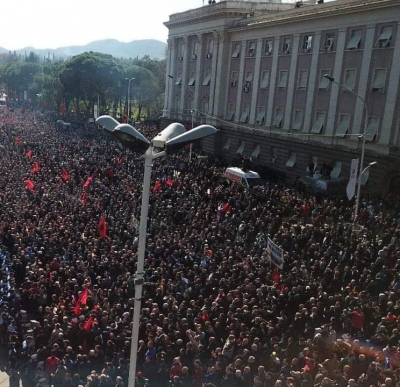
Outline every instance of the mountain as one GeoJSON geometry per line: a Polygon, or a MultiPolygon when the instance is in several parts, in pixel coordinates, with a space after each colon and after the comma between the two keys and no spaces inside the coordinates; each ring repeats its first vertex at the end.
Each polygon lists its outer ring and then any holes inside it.
{"type": "MultiPolygon", "coordinates": [[[[146,55],[150,56],[152,58],[165,58],[167,44],[157,40],[137,40],[126,43],[111,39],[105,39],[92,42],[82,46],[69,46],[52,49],[37,49],[33,47],[26,47],[19,50],[16,50],[17,54],[28,55],[31,51],[40,56],[48,56],[52,57],[53,55],[57,58],[61,58],[68,57],[80,54],[84,52],[93,51],[111,55],[118,58],[134,58],[138,56],[140,58],[146,55]]],[[[0,47],[0,54],[10,52],[7,49],[0,47]]]]}

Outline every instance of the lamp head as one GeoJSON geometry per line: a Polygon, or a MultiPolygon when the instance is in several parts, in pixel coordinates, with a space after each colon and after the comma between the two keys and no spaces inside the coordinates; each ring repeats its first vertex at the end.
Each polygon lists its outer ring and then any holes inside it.
{"type": "Polygon", "coordinates": [[[370,163],[369,162],[368,166],[371,167],[379,163],[376,161],[374,161],[370,163]]]}
{"type": "Polygon", "coordinates": [[[102,115],[96,119],[96,123],[97,123],[108,131],[111,132],[120,124],[117,120],[112,117],[108,115],[102,115]]]}
{"type": "Polygon", "coordinates": [[[330,81],[330,82],[334,82],[336,80],[328,74],[324,74],[324,77],[330,81]]]}
{"type": "Polygon", "coordinates": [[[146,137],[145,137],[131,125],[123,123],[125,124],[120,124],[116,126],[112,132],[113,135],[121,142],[124,147],[136,152],[143,154],[149,148],[150,144],[146,137]]]}

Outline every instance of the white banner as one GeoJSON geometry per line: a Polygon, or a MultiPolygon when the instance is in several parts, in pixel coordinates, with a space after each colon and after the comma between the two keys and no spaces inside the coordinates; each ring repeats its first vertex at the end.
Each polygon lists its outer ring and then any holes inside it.
{"type": "Polygon", "coordinates": [[[269,238],[268,237],[267,252],[267,256],[271,263],[272,263],[278,267],[279,269],[283,269],[284,258],[283,255],[283,249],[277,245],[269,238]]]}
{"type": "Polygon", "coordinates": [[[347,196],[349,200],[353,200],[352,199],[355,195],[357,181],[358,171],[359,159],[352,159],[351,165],[349,182],[348,183],[346,189],[347,196]]]}
{"type": "Polygon", "coordinates": [[[98,107],[96,103],[93,108],[94,118],[97,119],[98,117],[98,107]]]}

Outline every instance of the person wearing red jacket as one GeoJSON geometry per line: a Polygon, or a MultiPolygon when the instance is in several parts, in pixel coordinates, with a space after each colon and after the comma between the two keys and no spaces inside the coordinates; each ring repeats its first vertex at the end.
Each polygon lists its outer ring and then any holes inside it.
{"type": "Polygon", "coordinates": [[[172,381],[175,376],[181,377],[183,365],[181,364],[179,357],[175,357],[177,358],[174,358],[172,366],[170,370],[170,378],[172,381]]]}

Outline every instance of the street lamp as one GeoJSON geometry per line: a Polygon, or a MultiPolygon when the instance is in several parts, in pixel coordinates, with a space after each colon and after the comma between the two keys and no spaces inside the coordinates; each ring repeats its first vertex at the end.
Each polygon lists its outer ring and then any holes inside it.
{"type": "Polygon", "coordinates": [[[128,82],[127,98],[128,110],[127,114],[128,116],[128,121],[130,118],[130,84],[132,80],[136,80],[135,79],[134,77],[129,79],[127,78],[124,79],[128,82]]]}
{"type": "MultiPolygon", "coordinates": [[[[194,127],[194,120],[195,110],[193,109],[190,110],[191,116],[191,129],[195,128],[194,127]]],[[[192,159],[192,150],[193,144],[191,143],[190,142],[189,157],[190,162],[192,159]]],[[[183,85],[191,92],[189,93],[193,93],[193,92],[187,85],[183,85]]],[[[167,77],[173,80],[174,79],[172,75],[167,75],[167,77]]]]}
{"type": "Polygon", "coordinates": [[[112,117],[105,115],[95,120],[98,124],[110,132],[121,142],[123,146],[135,152],[142,153],[145,160],[144,171],[142,196],[141,213],[139,232],[137,266],[135,276],[135,295],[134,310],[131,342],[131,346],[128,387],[135,387],[136,368],[139,332],[142,291],[144,280],[144,265],[148,215],[150,192],[151,175],[153,160],[180,149],[192,142],[214,134],[218,131],[213,126],[207,125],[201,125],[187,132],[182,124],[178,123],[172,123],[150,141],[133,127],[128,124],[120,124],[112,117]]]}
{"type": "MultiPolygon", "coordinates": [[[[366,141],[366,133],[368,125],[368,120],[369,116],[368,109],[365,99],[360,96],[360,95],[349,89],[345,86],[335,81],[335,79],[329,75],[325,73],[324,77],[331,82],[335,84],[354,95],[357,98],[362,101],[365,111],[365,118],[363,132],[359,137],[362,141],[361,154],[361,158],[359,168],[358,182],[355,210],[353,221],[353,231],[358,217],[360,201],[360,193],[361,191],[362,175],[364,171],[365,173],[364,166],[365,147],[366,141]]],[[[377,163],[378,162],[371,162],[366,169],[366,170],[377,163]]]]}

